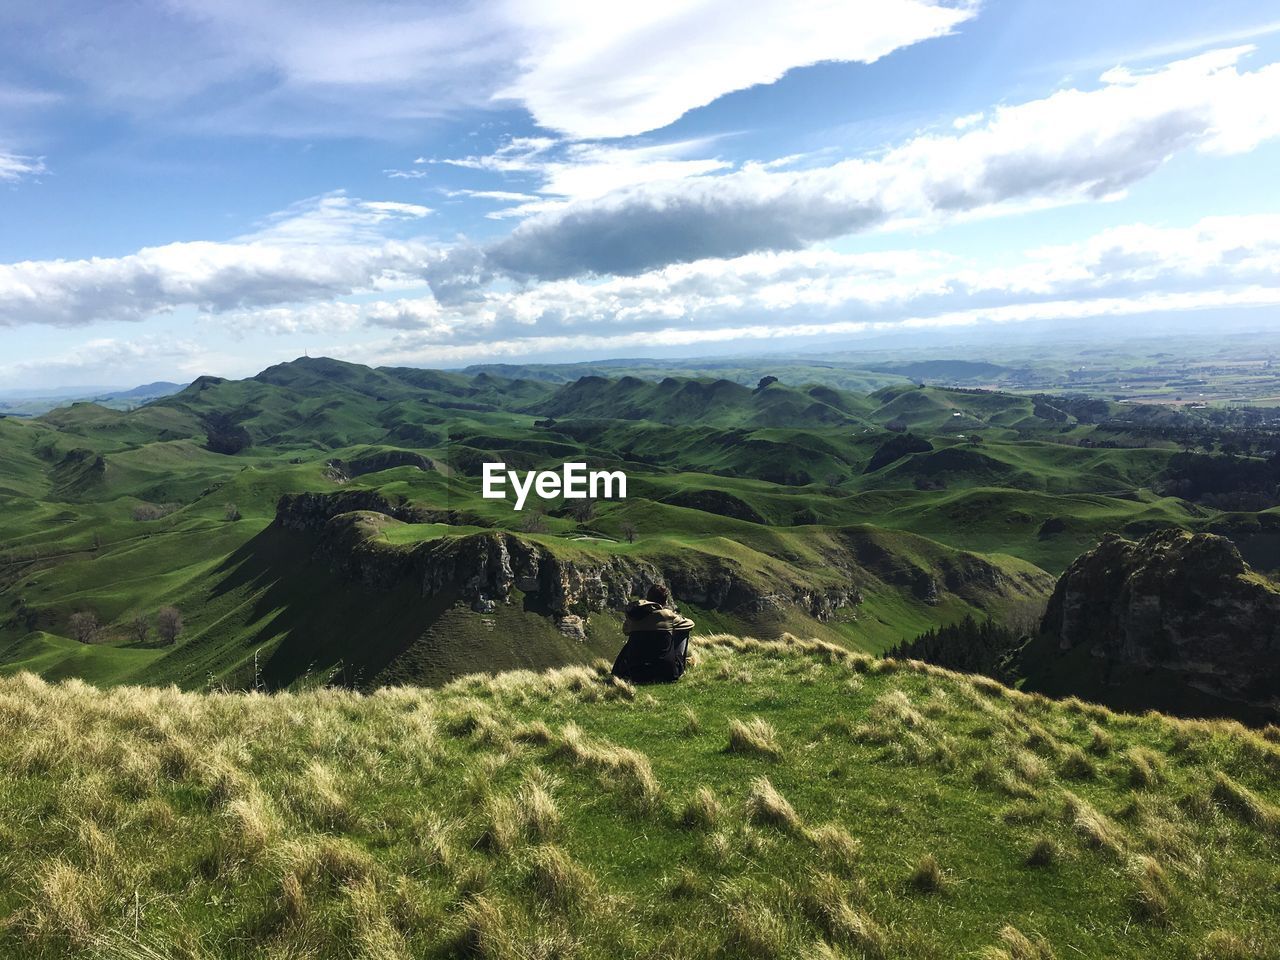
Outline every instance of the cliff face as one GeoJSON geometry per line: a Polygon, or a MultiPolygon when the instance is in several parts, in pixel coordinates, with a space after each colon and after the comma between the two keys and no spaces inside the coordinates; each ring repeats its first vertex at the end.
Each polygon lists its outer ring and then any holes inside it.
{"type": "Polygon", "coordinates": [[[1060,579],[1048,605],[1039,636],[1028,645],[1023,659],[1029,687],[1057,693],[1076,692],[1129,708],[1150,707],[1185,713],[1233,715],[1251,721],[1280,715],[1280,587],[1251,571],[1229,539],[1164,529],[1136,543],[1112,536],[1076,560],[1060,579]]]}
{"type": "Polygon", "coordinates": [[[279,501],[276,522],[286,529],[318,535],[315,550],[332,568],[354,581],[386,589],[409,577],[419,585],[424,596],[451,592],[478,612],[486,612],[499,603],[509,602],[517,590],[525,595],[526,609],[553,617],[567,634],[580,633],[584,615],[608,609],[621,609],[629,599],[655,582],[667,582],[677,597],[701,607],[750,617],[794,605],[820,621],[830,620],[839,610],[862,603],[861,593],[851,581],[847,587],[814,588],[778,583],[774,592],[764,592],[736,571],[731,561],[708,558],[702,563],[662,568],[645,560],[617,557],[602,559],[566,559],[540,544],[503,530],[423,542],[413,547],[391,547],[375,537],[387,519],[416,522],[443,519],[414,506],[392,502],[373,491],[346,491],[335,494],[288,494],[279,501]]]}
{"type": "Polygon", "coordinates": [[[566,635],[582,637],[587,615],[607,610],[618,611],[655,581],[668,584],[677,598],[705,610],[724,612],[766,630],[795,610],[820,622],[857,618],[857,607],[863,603],[863,590],[898,589],[924,603],[939,603],[944,592],[981,606],[999,599],[1044,596],[1052,579],[1038,570],[1007,573],[978,555],[955,552],[938,555],[927,569],[909,557],[880,545],[872,528],[851,528],[824,546],[820,560],[808,559],[808,567],[780,561],[766,572],[749,570],[734,558],[696,550],[652,557],[602,556],[568,548],[559,552],[544,544],[501,529],[431,540],[411,546],[393,546],[377,535],[388,523],[460,522],[442,513],[386,498],[375,491],[350,490],[335,493],[286,495],[278,502],[276,523],[285,529],[310,535],[313,553],[346,579],[387,590],[412,581],[424,597],[448,596],[483,614],[518,599],[526,613],[550,617],[566,635]],[[821,563],[820,583],[815,584],[814,563],[821,563]]]}
{"type": "Polygon", "coordinates": [[[370,454],[347,461],[336,458],[328,461],[328,466],[335,476],[351,479],[367,474],[404,466],[412,467],[425,472],[434,469],[432,461],[421,455],[410,451],[396,450],[389,450],[370,454]]]}

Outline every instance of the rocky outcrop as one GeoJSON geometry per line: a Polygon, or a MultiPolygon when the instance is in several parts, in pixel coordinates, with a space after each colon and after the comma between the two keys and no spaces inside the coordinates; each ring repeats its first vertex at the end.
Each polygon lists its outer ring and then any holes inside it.
{"type": "Polygon", "coordinates": [[[762,524],[767,522],[750,504],[734,495],[717,490],[705,489],[693,489],[679,492],[665,498],[663,502],[676,506],[684,507],[736,519],[762,524]]]}
{"type": "Polygon", "coordinates": [[[374,490],[352,490],[333,493],[307,493],[283,495],[277,503],[276,523],[287,529],[299,532],[316,532],[322,530],[332,518],[345,514],[362,511],[386,516],[406,523],[443,523],[456,525],[491,526],[491,521],[465,511],[427,508],[409,502],[403,498],[391,499],[374,490]]]}
{"type": "Polygon", "coordinates": [[[726,613],[768,630],[798,610],[820,622],[856,620],[864,589],[915,591],[916,602],[940,603],[946,593],[984,610],[996,602],[1045,596],[1053,579],[1034,567],[1004,569],[978,555],[952,551],[922,540],[914,546],[921,556],[890,548],[895,537],[872,528],[852,527],[815,542],[816,558],[779,557],[765,569],[748,567],[735,558],[696,549],[644,558],[579,550],[561,550],[502,529],[440,538],[411,545],[390,544],[380,533],[395,521],[465,523],[477,522],[365,490],[344,491],[285,495],[278,503],[276,526],[308,536],[315,555],[347,579],[380,589],[401,589],[408,581],[425,597],[444,598],[486,615],[504,604],[517,603],[525,613],[550,617],[568,637],[585,637],[586,618],[595,612],[622,610],[630,599],[658,581],[668,584],[677,598],[701,609],[726,613]]]}
{"type": "Polygon", "coordinates": [[[375,490],[352,490],[333,494],[311,492],[283,495],[277,503],[276,523],[289,530],[307,532],[319,531],[334,517],[356,511],[367,511],[388,516],[403,522],[430,522],[425,511],[403,500],[393,502],[375,490]]]}
{"type": "Polygon", "coordinates": [[[629,600],[656,582],[668,582],[676,596],[694,605],[750,618],[788,606],[797,606],[819,621],[832,619],[840,609],[862,603],[858,588],[792,589],[776,594],[764,594],[725,562],[705,567],[664,569],[647,561],[616,557],[598,560],[570,560],[558,556],[546,547],[503,530],[428,541],[411,548],[392,547],[376,539],[382,515],[364,510],[331,517],[319,532],[316,550],[331,567],[354,581],[389,590],[408,577],[416,583],[425,597],[449,593],[478,612],[490,612],[497,604],[510,602],[518,590],[527,610],[553,617],[570,636],[581,632],[581,617],[605,610],[621,610],[629,600]]]}
{"type": "Polygon", "coordinates": [[[77,499],[100,489],[105,483],[107,468],[107,461],[103,456],[92,450],[81,448],[76,448],[68,451],[60,461],[54,465],[51,474],[53,490],[58,496],[68,499],[77,499]]]}
{"type": "Polygon", "coordinates": [[[1109,535],[1098,547],[1077,559],[1058,581],[1042,622],[1040,636],[1032,640],[1022,656],[1029,686],[1052,692],[1073,692],[1132,708],[1150,707],[1182,713],[1219,713],[1251,720],[1280,717],[1280,586],[1251,571],[1232,542],[1222,537],[1171,529],[1153,533],[1137,543],[1109,535]]]}
{"type": "Polygon", "coordinates": [[[327,466],[347,479],[351,479],[368,474],[405,466],[412,467],[425,472],[433,470],[435,466],[431,460],[415,452],[402,450],[386,450],[369,454],[346,461],[336,458],[329,460],[327,466]]]}
{"type": "Polygon", "coordinates": [[[853,581],[844,586],[818,588],[780,583],[768,592],[753,583],[730,558],[708,558],[696,564],[661,567],[650,561],[623,557],[566,559],[543,545],[502,530],[427,541],[412,547],[392,546],[379,539],[378,533],[389,521],[430,522],[437,512],[387,498],[374,491],[352,490],[333,493],[286,494],[278,503],[276,524],[288,530],[316,535],[314,551],[333,569],[351,580],[388,590],[410,578],[425,596],[450,595],[479,612],[491,612],[498,604],[511,602],[519,592],[526,610],[549,616],[571,637],[583,634],[582,616],[605,610],[621,610],[630,599],[658,581],[669,584],[676,596],[696,606],[753,618],[791,605],[823,622],[862,602],[862,594],[853,581]]]}

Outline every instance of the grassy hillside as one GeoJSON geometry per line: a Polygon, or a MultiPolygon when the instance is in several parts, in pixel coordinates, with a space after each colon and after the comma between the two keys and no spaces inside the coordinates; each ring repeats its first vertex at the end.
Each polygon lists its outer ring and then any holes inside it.
{"type": "Polygon", "coordinates": [[[966,615],[1024,618],[1044,596],[1049,580],[1109,531],[1135,536],[1161,525],[1228,530],[1260,569],[1280,567],[1280,526],[1247,502],[1222,509],[1165,495],[1161,477],[1183,442],[1138,427],[1153,415],[1135,406],[918,385],[898,379],[869,395],[803,380],[757,384],[731,363],[717,379],[667,376],[659,363],[625,376],[565,378],[534,367],[466,373],[366,366],[305,357],[238,382],[203,376],[179,392],[128,412],[83,402],[24,422],[0,417],[0,664],[107,682],[248,683],[265,659],[273,683],[293,683],[309,670],[356,670],[363,684],[383,675],[432,682],[482,667],[548,666],[590,659],[617,642],[617,610],[589,618],[593,646],[569,647],[545,620],[495,633],[485,622],[406,588],[378,593],[334,576],[309,543],[265,535],[282,494],[373,490],[428,511],[433,522],[381,531],[389,547],[494,529],[526,534],[560,555],[645,562],[664,572],[703,568],[747,583],[759,598],[781,594],[783,607],[693,609],[701,621],[719,630],[774,636],[788,629],[871,653],[966,615]],[[565,501],[538,503],[540,519],[479,495],[481,464],[501,460],[514,470],[545,469],[572,460],[628,473],[629,497],[578,513],[565,501]],[[172,650],[130,639],[131,622],[171,604],[181,607],[187,627],[172,650]],[[838,586],[842,577],[865,599],[819,621],[793,602],[797,590],[838,586]],[[964,551],[983,555],[1000,583],[1039,587],[980,590],[947,574],[964,551]],[[104,625],[93,651],[69,648],[71,617],[88,612],[104,625]],[[392,662],[399,659],[424,671],[408,676],[392,662]]]}
{"type": "Polygon", "coordinates": [[[463,678],[437,691],[401,687],[366,696],[332,690],[271,696],[45,684],[28,674],[0,681],[0,954],[17,958],[481,957],[1014,958],[1275,958],[1280,906],[1276,845],[1280,830],[1280,736],[1227,724],[1117,715],[1073,700],[1060,703],[919,664],[871,660],[821,643],[700,638],[695,667],[678,685],[636,689],[586,667],[463,678]]]}

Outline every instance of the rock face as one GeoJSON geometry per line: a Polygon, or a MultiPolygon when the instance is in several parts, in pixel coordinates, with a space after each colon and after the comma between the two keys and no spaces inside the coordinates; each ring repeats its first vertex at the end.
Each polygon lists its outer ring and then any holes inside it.
{"type": "Polygon", "coordinates": [[[943,591],[980,606],[994,598],[1043,597],[1052,580],[1040,570],[1006,572],[978,555],[955,552],[936,556],[927,571],[914,560],[877,543],[873,529],[851,528],[823,544],[821,583],[804,567],[790,567],[784,557],[770,570],[750,569],[734,558],[696,551],[644,559],[621,556],[594,556],[578,550],[565,557],[542,543],[499,529],[399,546],[388,543],[379,533],[393,522],[463,522],[458,518],[363,490],[283,495],[277,506],[276,526],[308,536],[314,554],[346,579],[389,591],[412,582],[422,595],[465,605],[479,614],[491,614],[501,605],[518,602],[525,613],[549,617],[567,637],[584,637],[587,617],[596,612],[622,610],[630,599],[658,581],[668,584],[677,598],[704,610],[724,612],[770,630],[798,610],[820,622],[856,619],[864,588],[915,590],[918,601],[940,603],[943,591]]]}
{"type": "Polygon", "coordinates": [[[322,530],[332,517],[355,511],[368,511],[385,515],[404,522],[428,522],[420,515],[422,511],[406,503],[394,503],[375,490],[353,490],[334,494],[309,492],[283,495],[277,503],[276,522],[288,530],[312,532],[322,530]]]}
{"type": "Polygon", "coordinates": [[[1023,656],[1028,686],[1058,693],[1076,692],[1129,708],[1150,707],[1179,713],[1232,715],[1249,721],[1280,717],[1280,586],[1252,572],[1230,540],[1217,536],[1170,529],[1154,533],[1135,543],[1112,535],[1073,563],[1059,581],[1049,603],[1038,638],[1032,640],[1023,656]]]}
{"type": "Polygon", "coordinates": [[[371,473],[407,466],[426,472],[433,470],[435,466],[430,459],[414,452],[401,450],[389,450],[370,454],[347,461],[335,458],[327,462],[332,470],[339,472],[348,480],[371,473]]]}
{"type": "Polygon", "coordinates": [[[751,505],[737,497],[722,491],[702,489],[679,492],[666,498],[664,502],[677,506],[686,507],[727,517],[762,524],[766,521],[751,505]]]}
{"type": "Polygon", "coordinates": [[[596,560],[570,560],[558,556],[546,547],[503,530],[427,541],[412,547],[391,547],[375,537],[387,518],[413,523],[443,519],[435,513],[406,503],[394,503],[375,491],[351,491],[286,495],[278,502],[276,523],[289,530],[317,535],[315,550],[336,571],[357,582],[389,590],[407,577],[418,583],[424,596],[450,593],[479,613],[491,612],[497,604],[510,602],[516,590],[524,595],[525,610],[551,616],[568,636],[583,634],[582,616],[609,609],[621,610],[629,600],[656,582],[666,582],[678,598],[707,609],[733,612],[750,617],[793,605],[820,621],[829,621],[841,610],[863,602],[857,585],[822,588],[777,584],[777,593],[764,593],[740,574],[728,560],[709,558],[703,564],[663,568],[647,561],[618,557],[596,560]]]}
{"type": "Polygon", "coordinates": [[[364,511],[387,516],[406,523],[463,523],[475,526],[489,526],[488,522],[482,518],[454,510],[434,510],[415,505],[401,499],[393,501],[375,490],[351,490],[333,493],[310,492],[284,495],[278,500],[276,522],[286,529],[302,532],[317,532],[323,530],[332,518],[356,511],[364,511]]]}

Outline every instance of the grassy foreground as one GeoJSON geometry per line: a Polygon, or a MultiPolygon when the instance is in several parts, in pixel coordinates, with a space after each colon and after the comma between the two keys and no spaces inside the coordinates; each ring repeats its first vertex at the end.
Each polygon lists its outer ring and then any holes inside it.
{"type": "Polygon", "coordinates": [[[816,642],[699,638],[696,665],[679,685],[638,689],[611,680],[605,667],[467,677],[438,690],[393,687],[368,696],[333,690],[273,695],[183,693],[174,688],[95,689],[75,679],[51,686],[29,674],[0,679],[0,955],[8,957],[625,957],[1114,958],[1252,958],[1277,956],[1271,933],[1280,925],[1280,731],[1116,713],[1077,701],[1057,702],[913,662],[874,659],[816,642]]]}

